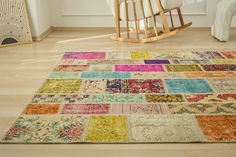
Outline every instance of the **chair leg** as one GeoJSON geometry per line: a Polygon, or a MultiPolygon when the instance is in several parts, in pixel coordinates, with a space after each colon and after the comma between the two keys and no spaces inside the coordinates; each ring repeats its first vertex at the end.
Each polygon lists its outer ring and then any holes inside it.
{"type": "Polygon", "coordinates": [[[165,15],[164,10],[162,6],[161,0],[157,0],[157,3],[158,7],[160,14],[159,12],[162,21],[163,27],[163,32],[168,33],[170,32],[170,29],[168,25],[167,20],[165,15]]]}
{"type": "Polygon", "coordinates": [[[119,14],[120,16],[119,9],[119,0],[115,0],[114,4],[115,2],[115,12],[116,26],[116,38],[120,38],[121,37],[120,24],[120,18],[119,14]]]}
{"type": "Polygon", "coordinates": [[[128,4],[128,0],[125,0],[125,4],[126,14],[126,26],[127,34],[127,38],[130,38],[130,34],[129,21],[129,17],[128,4]]]}

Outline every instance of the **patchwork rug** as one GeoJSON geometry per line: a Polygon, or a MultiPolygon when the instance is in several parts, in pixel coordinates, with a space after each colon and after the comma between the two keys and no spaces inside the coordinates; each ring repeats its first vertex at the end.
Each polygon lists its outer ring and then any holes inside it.
{"type": "Polygon", "coordinates": [[[172,52],[67,52],[56,66],[20,116],[2,139],[2,143],[150,143],[173,142],[236,142],[236,52],[222,52],[212,51],[184,52],[180,51],[172,52]]]}

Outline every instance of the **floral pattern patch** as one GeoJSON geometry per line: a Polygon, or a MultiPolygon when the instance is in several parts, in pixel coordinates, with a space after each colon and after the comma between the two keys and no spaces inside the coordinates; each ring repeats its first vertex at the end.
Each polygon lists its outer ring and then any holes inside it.
{"type": "Polygon", "coordinates": [[[94,80],[84,80],[82,90],[81,92],[84,94],[104,94],[105,92],[105,87],[106,81],[104,79],[100,80],[92,79],[94,80]]]}
{"type": "Polygon", "coordinates": [[[19,117],[13,126],[7,133],[5,137],[3,138],[3,142],[18,143],[66,143],[71,142],[69,143],[81,142],[82,140],[85,129],[85,125],[87,120],[87,118],[79,116],[59,116],[55,117],[53,116],[47,117],[35,116],[31,117],[28,116],[24,117],[19,117]]]}
{"type": "Polygon", "coordinates": [[[142,80],[130,79],[132,80],[128,80],[128,93],[136,94],[139,93],[165,93],[164,85],[162,80],[142,80]]]}

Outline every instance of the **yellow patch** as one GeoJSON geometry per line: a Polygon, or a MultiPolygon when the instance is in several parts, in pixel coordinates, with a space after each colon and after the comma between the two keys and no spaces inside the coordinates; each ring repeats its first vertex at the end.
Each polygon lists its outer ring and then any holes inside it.
{"type": "Polygon", "coordinates": [[[236,60],[234,59],[215,59],[211,61],[215,64],[236,64],[236,60]]]}
{"type": "Polygon", "coordinates": [[[121,142],[125,143],[128,142],[128,129],[127,125],[128,121],[128,117],[126,116],[93,116],[91,117],[90,118],[87,133],[85,137],[85,142],[93,142],[97,143],[99,142],[104,143],[108,143],[112,142],[113,143],[117,142],[121,142]]]}
{"type": "Polygon", "coordinates": [[[40,94],[75,94],[79,93],[80,88],[82,80],[80,79],[75,80],[73,79],[48,79],[42,86],[37,93],[40,94]]]}
{"type": "Polygon", "coordinates": [[[149,52],[131,52],[131,59],[136,60],[150,59],[150,55],[149,52]]]}

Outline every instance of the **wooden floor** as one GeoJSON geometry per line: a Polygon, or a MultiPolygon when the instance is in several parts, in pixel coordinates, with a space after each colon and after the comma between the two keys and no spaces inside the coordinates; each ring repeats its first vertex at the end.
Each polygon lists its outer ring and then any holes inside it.
{"type": "MultiPolygon", "coordinates": [[[[174,37],[158,42],[144,44],[140,44],[116,42],[109,39],[110,34],[115,31],[111,29],[83,29],[75,31],[55,31],[42,41],[31,44],[14,47],[0,48],[0,136],[1,138],[22,111],[32,96],[42,83],[47,77],[47,75],[58,60],[65,51],[114,51],[134,51],[177,50],[236,50],[236,29],[232,30],[231,42],[223,43],[219,42],[210,36],[210,29],[201,29],[190,29],[180,32],[174,37]]],[[[120,156],[135,157],[204,157],[236,157],[236,144],[166,144],[112,145],[77,145],[0,145],[0,157],[7,157],[61,157],[65,156],[88,157],[92,156],[101,157],[116,157],[120,156]]]]}

